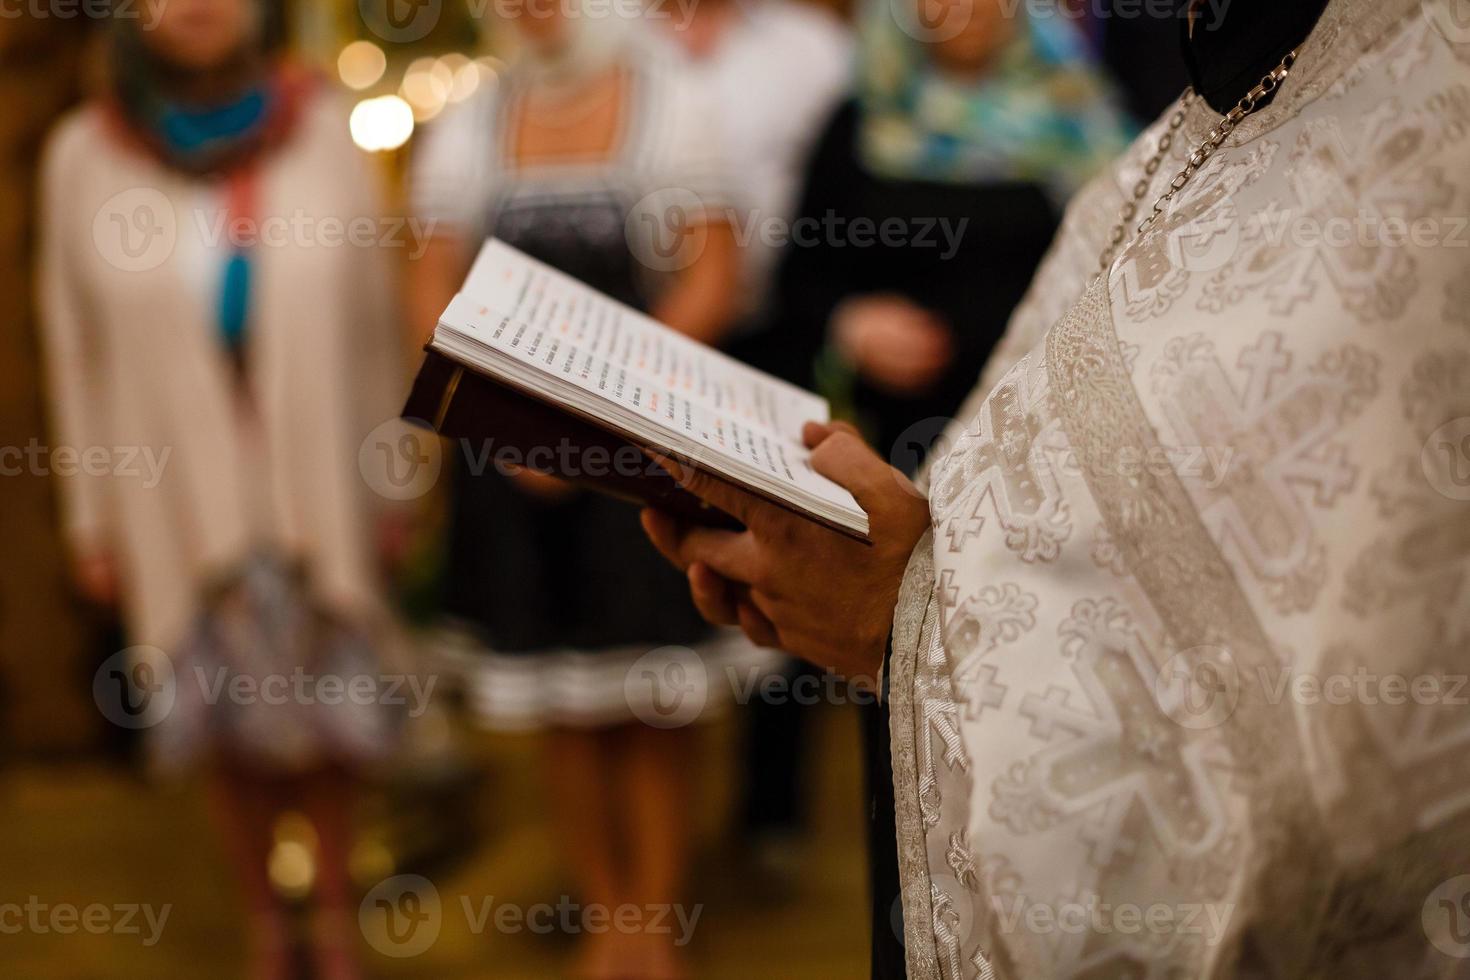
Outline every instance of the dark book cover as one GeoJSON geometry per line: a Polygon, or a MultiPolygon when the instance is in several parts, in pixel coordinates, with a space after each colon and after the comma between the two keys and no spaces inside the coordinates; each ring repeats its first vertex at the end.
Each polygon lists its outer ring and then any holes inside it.
{"type": "MultiPolygon", "coordinates": [[[[652,507],[680,519],[707,526],[739,529],[743,526],[731,516],[699,499],[647,456],[645,450],[653,449],[675,457],[717,479],[725,479],[694,459],[683,458],[661,447],[642,446],[604,422],[578,413],[475,371],[429,348],[402,413],[406,420],[428,426],[442,436],[481,443],[491,460],[511,462],[562,478],[575,485],[610,495],[637,505],[652,507]]],[[[741,488],[861,541],[867,538],[800,510],[755,488],[741,488]]]]}

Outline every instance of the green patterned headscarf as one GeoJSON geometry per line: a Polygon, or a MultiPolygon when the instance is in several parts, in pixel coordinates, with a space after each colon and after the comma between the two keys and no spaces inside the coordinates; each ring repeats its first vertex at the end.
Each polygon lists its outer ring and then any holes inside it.
{"type": "Polygon", "coordinates": [[[923,44],[912,35],[911,0],[868,0],[862,13],[860,91],[863,118],[860,133],[860,155],[870,172],[891,178],[970,183],[1017,180],[1040,182],[1061,202],[1128,145],[1137,130],[1088,52],[1081,32],[1061,10],[1044,16],[1025,15],[1026,4],[1016,4],[1016,13],[1026,21],[996,57],[988,73],[979,79],[962,81],[947,77],[932,66],[923,44]]]}

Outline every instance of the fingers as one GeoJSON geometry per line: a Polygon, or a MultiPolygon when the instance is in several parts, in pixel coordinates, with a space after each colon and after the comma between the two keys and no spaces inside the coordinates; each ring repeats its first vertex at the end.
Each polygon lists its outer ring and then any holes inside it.
{"type": "Polygon", "coordinates": [[[687,575],[694,604],[703,618],[716,625],[736,625],[739,621],[736,599],[731,584],[703,564],[696,563],[689,566],[687,575]]]}
{"type": "Polygon", "coordinates": [[[645,508],[640,513],[641,524],[651,542],[664,558],[682,571],[687,571],[689,563],[682,559],[678,548],[680,536],[677,521],[668,515],[651,508],[645,508]]]}
{"type": "Polygon", "coordinates": [[[650,452],[650,458],[674,478],[677,483],[703,501],[729,514],[748,526],[755,514],[774,507],[753,495],[690,465],[682,463],[660,453],[650,452]]]}
{"type": "Polygon", "coordinates": [[[870,515],[880,506],[885,495],[896,488],[894,470],[859,438],[847,432],[837,432],[821,442],[812,450],[810,459],[813,469],[821,475],[847,489],[870,515]]]}
{"type": "Polygon", "coordinates": [[[802,436],[805,446],[810,449],[815,447],[831,435],[840,432],[844,432],[856,437],[861,438],[859,431],[852,424],[845,421],[836,420],[827,422],[808,421],[803,425],[802,436]]]}
{"type": "Polygon", "coordinates": [[[716,574],[706,566],[696,563],[690,566],[688,574],[692,598],[701,615],[708,621],[717,625],[738,625],[751,641],[760,647],[776,647],[780,645],[777,629],[751,600],[749,592],[744,598],[738,596],[739,588],[716,574]]]}
{"type": "Polygon", "coordinates": [[[772,596],[757,589],[750,589],[745,599],[762,617],[773,623],[779,618],[776,602],[772,596]]]}
{"type": "Polygon", "coordinates": [[[749,592],[744,598],[738,597],[739,588],[718,575],[704,565],[696,563],[689,567],[688,575],[693,601],[700,614],[708,621],[717,625],[738,625],[751,641],[760,647],[776,647],[780,645],[777,629],[752,600],[749,592]]]}
{"type": "Polygon", "coordinates": [[[691,526],[681,537],[678,554],[688,563],[702,563],[724,578],[743,584],[750,584],[763,578],[759,547],[752,532],[736,532],[691,526]]]}
{"type": "Polygon", "coordinates": [[[774,648],[781,646],[777,631],[773,624],[765,617],[748,601],[741,601],[737,608],[739,626],[747,637],[759,647],[774,648]]]}
{"type": "Polygon", "coordinates": [[[760,578],[762,569],[758,545],[750,531],[737,532],[685,525],[652,509],[645,509],[641,515],[643,526],[651,541],[664,557],[681,570],[688,570],[694,563],[701,563],[722,577],[739,583],[748,584],[760,578]]]}
{"type": "Polygon", "coordinates": [[[678,523],[667,516],[646,508],[641,515],[644,528],[660,551],[676,565],[685,569],[693,602],[702,617],[715,625],[738,625],[751,641],[760,647],[779,648],[783,645],[773,620],[777,602],[772,596],[743,584],[750,582],[736,574],[722,574],[720,567],[692,554],[717,553],[731,568],[744,570],[744,548],[755,548],[753,535],[749,532],[736,533],[695,528],[681,533],[678,523]]]}

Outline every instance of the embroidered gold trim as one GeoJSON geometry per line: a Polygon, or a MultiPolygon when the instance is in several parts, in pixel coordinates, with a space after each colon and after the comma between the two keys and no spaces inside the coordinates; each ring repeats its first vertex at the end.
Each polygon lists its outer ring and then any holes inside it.
{"type": "Polygon", "coordinates": [[[1310,957],[1314,945],[1298,932],[1304,917],[1315,923],[1313,934],[1319,932],[1334,872],[1330,848],[1320,835],[1321,821],[1304,772],[1290,701],[1274,703],[1262,680],[1279,668],[1279,661],[1233,572],[1209,534],[1178,475],[1167,468],[1126,476],[1108,462],[1138,451],[1143,459],[1163,450],[1129,377],[1114,329],[1107,283],[1100,277],[1047,336],[1046,363],[1055,410],[1081,462],[1083,474],[1109,534],[1162,621],[1174,651],[1207,653],[1224,647],[1233,660],[1240,683],[1239,703],[1217,730],[1229,747],[1250,806],[1257,865],[1249,879],[1259,888],[1260,915],[1253,917],[1261,954],[1278,969],[1271,975],[1299,976],[1297,957],[1310,957]]]}
{"type": "Polygon", "coordinates": [[[940,980],[941,976],[934,935],[926,836],[919,802],[918,740],[927,735],[917,730],[920,716],[915,703],[915,675],[920,651],[937,625],[937,605],[934,600],[933,529],[919,540],[907,565],[895,613],[890,663],[889,708],[900,891],[903,905],[906,966],[909,980],[940,980]]]}

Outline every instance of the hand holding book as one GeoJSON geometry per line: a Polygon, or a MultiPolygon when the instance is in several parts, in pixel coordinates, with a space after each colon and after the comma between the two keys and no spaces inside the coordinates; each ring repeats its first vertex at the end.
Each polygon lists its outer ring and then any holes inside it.
{"type": "Polygon", "coordinates": [[[871,519],[870,544],[862,544],[707,475],[668,460],[670,471],[699,498],[736,517],[744,528],[738,531],[701,527],[649,508],[643,515],[644,529],[663,555],[687,573],[694,602],[704,617],[715,624],[738,625],[758,645],[780,648],[865,686],[876,687],[905,569],[916,544],[931,523],[927,502],[903,475],[880,458],[848,425],[811,423],[803,430],[815,470],[851,490],[871,519]]]}
{"type": "Polygon", "coordinates": [[[866,538],[867,516],[849,491],[815,470],[800,436],[804,422],[828,420],[825,400],[749,367],[680,334],[496,240],[485,244],[460,292],[442,315],[404,416],[426,420],[444,435],[481,440],[498,462],[554,473],[575,483],[655,505],[689,518],[730,523],[684,492],[663,471],[649,465],[641,450],[653,450],[851,536],[866,538]]]}
{"type": "Polygon", "coordinates": [[[494,442],[513,453],[505,461],[644,503],[643,527],[666,558],[686,571],[697,607],[710,622],[741,626],[757,643],[780,647],[853,678],[873,679],[880,668],[898,589],[912,549],[930,523],[927,502],[917,489],[842,423],[830,423],[826,401],[730,359],[493,240],[485,245],[463,289],[444,313],[404,415],[428,420],[442,434],[494,442]]]}

